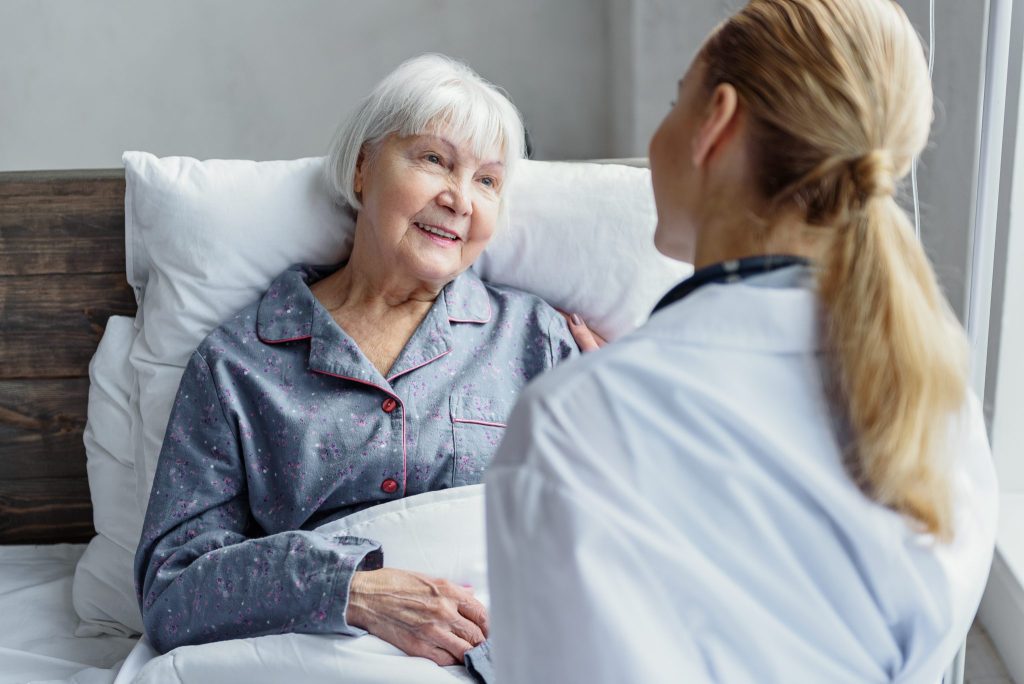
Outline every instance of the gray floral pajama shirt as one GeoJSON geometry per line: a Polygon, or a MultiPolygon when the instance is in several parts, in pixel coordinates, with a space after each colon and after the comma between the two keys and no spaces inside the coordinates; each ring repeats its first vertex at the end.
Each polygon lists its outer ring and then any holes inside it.
{"type": "Polygon", "coordinates": [[[329,272],[298,265],[280,275],[259,301],[235,315],[209,335],[194,352],[184,372],[165,435],[135,564],[136,584],[147,635],[161,653],[181,645],[286,632],[362,634],[345,621],[349,585],[355,570],[381,567],[383,550],[373,539],[323,536],[312,528],[370,506],[409,495],[479,482],[501,438],[506,420],[520,390],[531,378],[578,352],[563,317],[539,298],[512,289],[485,284],[470,270],[447,285],[384,378],[311,293],[308,285],[329,272]]]}

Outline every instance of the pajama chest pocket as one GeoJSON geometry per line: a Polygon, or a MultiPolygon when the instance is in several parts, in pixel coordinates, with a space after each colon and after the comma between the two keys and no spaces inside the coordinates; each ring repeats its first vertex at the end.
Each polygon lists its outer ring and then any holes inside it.
{"type": "Polygon", "coordinates": [[[477,395],[459,395],[453,394],[450,399],[450,405],[454,444],[454,463],[452,487],[480,483],[487,466],[495,454],[504,435],[507,418],[511,410],[511,404],[503,400],[477,395]]]}

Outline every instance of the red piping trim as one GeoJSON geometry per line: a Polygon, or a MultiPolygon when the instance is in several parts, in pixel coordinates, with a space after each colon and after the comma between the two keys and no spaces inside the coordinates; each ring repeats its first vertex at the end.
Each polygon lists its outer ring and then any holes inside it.
{"type": "Polygon", "coordinates": [[[483,421],[467,419],[463,419],[453,418],[452,421],[454,423],[463,423],[480,425],[506,428],[507,424],[503,423],[483,421]]]}
{"type": "Polygon", "coordinates": [[[407,492],[407,469],[406,438],[406,413],[403,405],[402,416],[402,431],[403,453],[403,474],[402,495],[405,496],[407,492]]]}
{"type": "Polygon", "coordinates": [[[261,341],[268,344],[274,344],[297,341],[311,339],[311,335],[306,335],[298,337],[292,338],[279,339],[273,340],[265,338],[257,333],[261,341]]]}
{"type": "Polygon", "coordinates": [[[472,319],[461,319],[449,317],[449,322],[462,323],[488,323],[491,319],[490,313],[487,318],[482,320],[472,319]]]}
{"type": "Polygon", "coordinates": [[[334,374],[329,372],[316,369],[311,369],[313,372],[341,379],[344,379],[375,388],[383,392],[397,401],[402,410],[402,436],[403,458],[403,484],[402,493],[404,497],[407,490],[407,457],[406,434],[406,414],[403,401],[399,396],[378,385],[356,378],[334,374]]]}
{"type": "Polygon", "coordinates": [[[385,388],[370,382],[357,378],[339,375],[325,371],[313,368],[310,368],[313,372],[341,379],[349,380],[378,389],[392,397],[402,405],[402,400],[395,394],[385,388]]]}
{"type": "Polygon", "coordinates": [[[395,379],[424,366],[450,353],[453,350],[449,349],[444,352],[418,365],[402,371],[388,378],[387,379],[389,383],[394,381],[395,379]]]}
{"type": "MultiPolygon", "coordinates": [[[[490,321],[493,314],[493,310],[491,306],[490,298],[488,296],[487,301],[488,309],[487,318],[483,320],[469,319],[462,319],[449,316],[449,322],[466,323],[486,323],[490,321]]],[[[486,289],[484,289],[485,297],[486,295],[486,289]]]]}

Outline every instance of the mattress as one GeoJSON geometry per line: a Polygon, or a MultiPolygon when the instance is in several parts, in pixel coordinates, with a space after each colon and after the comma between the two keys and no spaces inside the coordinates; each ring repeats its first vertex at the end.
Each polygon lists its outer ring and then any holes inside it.
{"type": "MultiPolygon", "coordinates": [[[[0,546],[0,684],[35,682],[68,682],[75,684],[197,684],[203,682],[243,681],[249,684],[277,684],[297,678],[306,683],[334,684],[343,676],[345,681],[361,684],[462,684],[475,681],[463,666],[440,667],[423,658],[412,657],[372,635],[352,637],[288,633],[181,647],[160,657],[144,640],[116,636],[74,637],[79,621],[72,604],[71,591],[75,567],[86,546],[62,544],[45,546],[0,546]]],[[[483,484],[436,491],[387,502],[320,527],[322,533],[371,537],[388,549],[385,565],[408,569],[473,587],[477,597],[486,605],[488,599],[484,534],[483,484]]]]}
{"type": "Polygon", "coordinates": [[[73,636],[79,620],[72,606],[71,591],[75,565],[85,549],[85,544],[58,544],[41,546],[0,546],[0,684],[22,684],[29,682],[71,681],[81,684],[112,683],[122,663],[138,639],[109,636],[84,638],[73,636]]]}

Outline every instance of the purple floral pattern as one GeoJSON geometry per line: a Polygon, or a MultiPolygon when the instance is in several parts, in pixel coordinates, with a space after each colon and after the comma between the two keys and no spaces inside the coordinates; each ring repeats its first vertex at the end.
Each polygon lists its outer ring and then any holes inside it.
{"type": "Polygon", "coordinates": [[[360,633],[344,620],[352,572],[381,566],[383,550],[371,539],[324,536],[313,529],[326,522],[393,498],[480,481],[504,431],[502,427],[520,390],[534,376],[578,352],[562,317],[538,298],[508,288],[486,285],[471,271],[463,274],[446,287],[384,378],[311,293],[308,285],[326,273],[309,267],[294,267],[277,278],[259,301],[235,315],[207,337],[194,353],[183,375],[166,432],[134,569],[147,636],[162,653],[181,645],[283,632],[360,633]]]}

